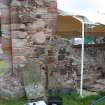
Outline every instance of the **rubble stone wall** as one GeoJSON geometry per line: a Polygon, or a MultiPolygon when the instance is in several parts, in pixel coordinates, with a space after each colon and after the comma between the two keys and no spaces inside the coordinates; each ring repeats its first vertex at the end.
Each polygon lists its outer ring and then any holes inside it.
{"type": "MultiPolygon", "coordinates": [[[[48,41],[48,45],[50,46],[48,50],[47,60],[48,72],[48,88],[51,89],[71,89],[75,90],[79,89],[80,85],[80,73],[81,67],[80,69],[81,63],[81,48],[82,47],[78,48],[73,47],[69,40],[62,38],[58,37],[54,37],[48,41]]],[[[94,44],[93,47],[87,47],[85,48],[84,63],[84,77],[83,88],[90,91],[105,91],[105,85],[104,87],[105,81],[104,83],[105,77],[105,64],[104,66],[105,58],[105,47],[94,47],[94,44]]]]}
{"type": "Polygon", "coordinates": [[[19,79],[16,79],[18,78],[14,75],[13,71],[12,52],[12,44],[11,29],[11,23],[13,20],[11,16],[11,11],[10,0],[0,0],[0,11],[1,15],[0,18],[1,26],[2,42],[3,56],[5,65],[4,69],[5,67],[5,70],[3,74],[0,74],[0,98],[5,99],[16,99],[21,97],[25,95],[24,89],[22,84],[19,79]]]}
{"type": "MultiPolygon", "coordinates": [[[[14,70],[11,72],[16,74],[14,75],[19,79],[24,81],[25,88],[28,98],[41,98],[46,95],[45,94],[45,88],[48,89],[67,88],[75,89],[79,88],[80,80],[80,72],[81,48],[73,48],[70,43],[69,40],[62,38],[56,36],[58,35],[54,35],[54,33],[56,28],[57,14],[57,4],[56,0],[12,0],[10,7],[6,5],[6,8],[4,4],[3,6],[5,12],[6,9],[7,13],[7,14],[2,15],[1,21],[2,32],[4,32],[9,31],[6,33],[2,33],[3,39],[3,45],[9,45],[3,47],[5,52],[4,53],[8,56],[5,56],[5,60],[7,65],[6,67],[7,71],[14,70]],[[11,14],[8,14],[8,7],[9,9],[9,13],[11,14]],[[3,29],[6,29],[6,31],[3,31],[3,29]]],[[[96,48],[92,47],[94,48],[86,48],[85,50],[84,73],[84,88],[89,90],[92,91],[96,91],[105,90],[105,81],[104,83],[105,77],[105,68],[104,64],[105,60],[105,49],[104,47],[96,48]]],[[[20,84],[20,88],[18,89],[17,89],[19,92],[21,87],[23,90],[23,88],[20,84]]],[[[5,95],[4,97],[5,97],[11,93],[10,89],[10,93],[5,95]]],[[[19,98],[21,96],[24,94],[19,94],[19,98]]],[[[5,4],[4,0],[0,0],[4,3],[5,4]]],[[[10,96],[14,97],[14,94],[10,96]]],[[[16,86],[18,84],[18,80],[17,82],[16,86]]],[[[7,84],[3,84],[3,86],[5,85],[7,84]]],[[[4,93],[4,89],[3,92],[1,93],[4,93]]]]}
{"type": "Polygon", "coordinates": [[[47,36],[51,36],[55,29],[57,14],[57,4],[55,0],[29,0],[32,2],[25,2],[24,1],[24,0],[20,2],[19,0],[15,0],[15,2],[13,1],[11,5],[11,15],[12,19],[11,25],[12,43],[13,61],[14,69],[15,71],[15,67],[20,66],[25,66],[23,65],[27,62],[26,57],[26,56],[30,56],[30,57],[34,55],[35,54],[35,50],[34,52],[36,46],[44,46],[45,44],[46,38],[47,36]]]}
{"type": "Polygon", "coordinates": [[[45,70],[41,69],[44,68],[45,68],[45,56],[47,51],[45,48],[46,46],[46,39],[51,36],[54,33],[56,24],[57,14],[57,4],[56,0],[13,0],[11,4],[11,27],[12,45],[13,63],[13,70],[17,77],[23,79],[27,96],[32,99],[33,98],[40,98],[44,96],[45,94],[46,80],[46,75],[45,70]],[[40,57],[39,59],[38,55],[43,55],[44,57],[40,57]],[[23,76],[22,74],[22,78],[20,74],[22,70],[23,76]]]}

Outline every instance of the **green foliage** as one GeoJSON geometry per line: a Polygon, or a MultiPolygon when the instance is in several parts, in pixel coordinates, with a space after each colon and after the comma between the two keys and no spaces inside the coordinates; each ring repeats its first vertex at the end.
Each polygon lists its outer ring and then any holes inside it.
{"type": "Polygon", "coordinates": [[[26,98],[22,98],[18,100],[8,100],[10,101],[4,100],[0,100],[0,105],[22,105],[26,104],[26,98]]]}
{"type": "MultiPolygon", "coordinates": [[[[48,96],[59,96],[63,98],[63,105],[89,105],[89,103],[91,103],[104,96],[105,94],[105,93],[101,92],[101,94],[93,96],[88,96],[84,98],[81,98],[79,94],[75,93],[67,94],[51,94],[48,96]]],[[[94,105],[105,105],[105,100],[104,100],[101,102],[94,105]]]]}
{"type": "Polygon", "coordinates": [[[3,73],[4,69],[4,62],[2,61],[0,61],[0,74],[3,73]]]}
{"type": "MultiPolygon", "coordinates": [[[[94,102],[96,100],[104,96],[103,95],[105,95],[105,94],[101,92],[102,95],[91,96],[85,97],[86,98],[81,98],[79,94],[75,93],[67,94],[50,94],[47,96],[59,96],[63,98],[63,105],[90,105],[88,103],[94,102]]],[[[25,98],[23,98],[19,100],[12,100],[8,101],[0,100],[0,105],[24,105],[27,101],[27,99],[25,98]]],[[[105,105],[105,101],[104,99],[101,103],[93,104],[96,105],[105,105]]]]}
{"type": "Polygon", "coordinates": [[[98,94],[102,96],[105,96],[105,92],[101,92],[101,90],[98,94]]]}

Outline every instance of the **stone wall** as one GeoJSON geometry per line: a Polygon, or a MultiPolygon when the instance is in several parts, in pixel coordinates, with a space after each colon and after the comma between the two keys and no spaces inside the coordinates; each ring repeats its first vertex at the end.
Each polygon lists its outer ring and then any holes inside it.
{"type": "Polygon", "coordinates": [[[44,68],[43,61],[45,60],[41,61],[40,59],[36,59],[35,53],[36,53],[35,49],[40,49],[42,50],[46,45],[46,39],[48,36],[52,36],[52,34],[55,30],[56,21],[57,13],[57,5],[56,0],[6,0],[0,0],[0,10],[2,14],[1,17],[1,23],[2,41],[2,45],[4,54],[5,68],[5,73],[0,79],[0,90],[0,97],[6,99],[12,98],[10,99],[22,97],[24,95],[24,91],[22,81],[23,80],[26,91],[28,98],[41,98],[45,96],[45,79],[46,81],[45,71],[40,68],[44,68]],[[39,77],[33,81],[29,81],[32,80],[37,77],[39,77]],[[36,66],[38,66],[38,69],[36,69],[36,66]],[[32,73],[36,75],[32,76],[32,73]],[[26,75],[26,72],[28,74],[30,75],[26,75]],[[34,94],[29,94],[29,93],[33,93],[34,94]],[[37,74],[39,75],[41,76],[37,76],[37,74]],[[3,88],[5,85],[5,89],[3,88]],[[34,86],[34,90],[32,90],[33,88],[34,86]],[[20,90],[21,94],[19,92],[20,90]],[[30,83],[32,84],[27,84],[30,83]],[[29,87],[32,86],[31,88],[29,87]],[[12,92],[11,90],[12,87],[12,92]]]}
{"type": "MultiPolygon", "coordinates": [[[[79,89],[80,85],[80,77],[81,53],[81,47],[77,48],[72,46],[72,45],[69,40],[62,38],[58,37],[54,37],[52,42],[51,39],[48,44],[51,48],[52,49],[48,50],[47,60],[48,62],[48,85],[49,89],[53,88],[57,89],[70,89],[74,90],[79,89]]],[[[85,48],[84,63],[84,77],[83,88],[90,91],[105,91],[105,85],[104,87],[105,81],[104,83],[105,77],[105,64],[104,66],[105,58],[105,49],[104,45],[103,47],[94,47],[94,44],[93,46],[85,48]]]]}
{"type": "Polygon", "coordinates": [[[20,80],[17,78],[18,77],[14,75],[13,70],[12,50],[12,44],[11,29],[11,22],[13,22],[13,18],[11,16],[12,13],[11,10],[12,9],[10,5],[10,0],[0,0],[0,6],[1,18],[0,16],[1,21],[0,22],[1,22],[1,26],[2,40],[3,57],[4,58],[5,68],[4,74],[0,74],[0,98],[7,99],[14,99],[19,98],[25,95],[24,89],[22,84],[20,80]]]}
{"type": "MultiPolygon", "coordinates": [[[[19,84],[21,88],[14,88],[12,87],[15,93],[14,92],[11,96],[12,99],[18,92],[18,91],[22,90],[21,94],[19,94],[19,97],[23,95],[24,91],[21,89],[23,89],[23,85],[21,84],[22,80],[23,80],[26,92],[27,95],[29,99],[38,98],[43,98],[45,97],[46,89],[71,89],[75,90],[79,88],[80,80],[80,71],[81,49],[79,48],[73,48],[69,40],[62,38],[56,36],[58,35],[54,35],[54,33],[56,28],[57,14],[57,4],[56,0],[27,0],[25,3],[25,0],[12,0],[10,7],[7,4],[2,6],[2,14],[5,9],[7,14],[3,14],[1,20],[1,24],[3,40],[3,46],[4,50],[7,74],[8,74],[8,71],[11,71],[11,74],[15,74],[13,78],[9,77],[9,76],[5,79],[0,79],[1,84],[5,82],[2,81],[6,81],[2,86],[8,87],[7,82],[8,81],[12,81],[9,85],[10,86],[14,85],[18,87],[17,84],[19,84]],[[18,90],[17,93],[15,91],[18,90]],[[7,45],[9,46],[4,46],[7,45]],[[14,81],[13,83],[12,80],[14,81]]],[[[104,63],[105,59],[104,47],[96,48],[92,47],[94,48],[86,48],[85,51],[84,74],[84,88],[89,90],[92,91],[96,91],[105,90],[105,82],[104,84],[105,77],[104,73],[105,69],[104,63]]],[[[5,93],[3,97],[9,98],[10,92],[11,94],[11,89],[2,90],[4,89],[0,87],[0,93],[4,93],[4,91],[9,90],[9,93],[5,93]]],[[[5,2],[2,0],[3,4],[8,3],[8,0],[5,2]]]]}
{"type": "Polygon", "coordinates": [[[27,3],[24,3],[24,0],[20,2],[17,0],[17,2],[16,4],[13,0],[12,5],[12,15],[11,13],[12,20],[11,27],[12,27],[11,31],[12,37],[12,43],[13,59],[14,69],[15,71],[15,67],[20,66],[24,66],[24,63],[26,63],[26,56],[34,56],[32,55],[36,52],[34,51],[36,46],[44,46],[45,41],[47,36],[51,36],[55,29],[54,29],[56,24],[57,10],[57,6],[56,1],[52,0],[51,1],[43,0],[31,0],[31,1],[27,8],[27,3]]]}

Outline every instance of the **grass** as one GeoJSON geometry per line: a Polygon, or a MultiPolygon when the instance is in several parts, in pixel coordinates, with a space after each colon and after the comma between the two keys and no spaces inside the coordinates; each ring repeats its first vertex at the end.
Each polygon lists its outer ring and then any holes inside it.
{"type": "MultiPolygon", "coordinates": [[[[87,103],[93,102],[95,100],[99,99],[100,97],[104,97],[102,96],[105,95],[105,94],[100,94],[95,96],[89,96],[85,98],[81,98],[77,93],[72,93],[74,94],[54,94],[52,95],[61,96],[63,99],[63,105],[90,105],[87,103]]],[[[0,100],[0,105],[23,105],[27,102],[26,98],[22,98],[19,100],[12,100],[8,101],[0,100]]],[[[105,105],[105,99],[103,102],[96,104],[93,105],[105,105]]]]}
{"type": "MultiPolygon", "coordinates": [[[[63,99],[63,105],[89,105],[89,103],[91,103],[100,98],[104,96],[105,94],[105,93],[94,96],[90,96],[83,98],[82,98],[78,95],[80,94],[74,93],[70,94],[66,95],[68,94],[58,94],[59,97],[60,95],[63,99]]],[[[93,105],[105,105],[105,98],[102,102],[95,104],[93,105]]],[[[54,95],[54,94],[53,93],[53,95],[54,95]]]]}
{"type": "Polygon", "coordinates": [[[4,69],[4,62],[2,61],[0,61],[0,74],[3,73],[4,69]]]}
{"type": "Polygon", "coordinates": [[[26,102],[26,98],[22,98],[18,100],[8,100],[10,101],[4,100],[0,100],[0,105],[24,105],[26,102]]]}

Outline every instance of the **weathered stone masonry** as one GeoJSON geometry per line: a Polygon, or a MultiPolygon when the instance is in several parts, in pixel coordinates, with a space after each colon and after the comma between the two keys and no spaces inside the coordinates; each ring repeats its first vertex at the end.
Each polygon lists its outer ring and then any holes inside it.
{"type": "MultiPolygon", "coordinates": [[[[63,38],[61,38],[54,34],[56,30],[57,16],[58,15],[57,10],[57,4],[56,0],[10,0],[0,0],[0,7],[2,15],[1,16],[1,21],[2,41],[2,45],[4,53],[5,69],[5,76],[2,78],[0,78],[0,97],[2,98],[9,99],[18,98],[22,96],[24,96],[24,88],[25,86],[25,91],[29,99],[30,98],[41,98],[45,96],[45,90],[48,89],[59,89],[66,88],[66,89],[70,88],[75,89],[79,88],[80,78],[80,64],[81,56],[80,58],[81,49],[75,48],[72,47],[70,41],[63,38]]],[[[85,64],[84,73],[84,88],[89,90],[92,91],[96,91],[105,90],[104,82],[105,76],[103,75],[105,72],[104,73],[105,68],[104,63],[105,59],[104,48],[99,47],[101,48],[86,48],[85,51],[85,59],[84,66],[85,64]]]]}
{"type": "MultiPolygon", "coordinates": [[[[57,13],[57,4],[55,0],[11,0],[2,0],[0,1],[1,5],[1,14],[2,12],[1,18],[1,22],[2,40],[2,44],[4,55],[5,67],[5,75],[7,72],[8,76],[8,79],[6,74],[7,81],[11,81],[8,87],[3,78],[1,82],[4,81],[4,84],[1,85],[0,92],[0,97],[8,99],[9,98],[15,98],[14,95],[16,95],[16,97],[18,97],[22,96],[24,92],[22,90],[23,87],[19,86],[21,87],[17,86],[20,84],[15,84],[16,82],[22,79],[20,74],[23,69],[25,66],[26,65],[32,63],[31,61],[34,59],[35,51],[36,47],[38,48],[43,47],[43,49],[46,45],[45,43],[46,37],[51,36],[54,31],[56,21],[57,13]],[[12,92],[10,89],[12,85],[12,82],[14,85],[14,91],[12,88],[12,92]],[[9,88],[4,89],[3,90],[3,86],[7,87],[9,88]],[[19,93],[20,93],[21,90],[21,94],[17,95],[15,94],[19,93]],[[8,94],[6,91],[7,89],[9,92],[8,94]],[[12,80],[16,80],[13,83],[12,81],[12,80]],[[15,85],[17,85],[16,88],[15,90],[15,85]],[[4,97],[3,95],[2,93],[4,93],[4,97]],[[12,74],[12,78],[11,76],[12,74]],[[17,92],[16,90],[17,88],[17,92]]],[[[36,66],[29,66],[30,71],[31,70],[35,69],[36,66]]],[[[44,79],[45,81],[45,77],[43,73],[42,74],[41,79],[44,79]]],[[[29,76],[28,76],[30,79],[30,74],[28,72],[29,76]]],[[[41,86],[40,88],[43,86],[40,85],[38,86],[41,86]]]]}

